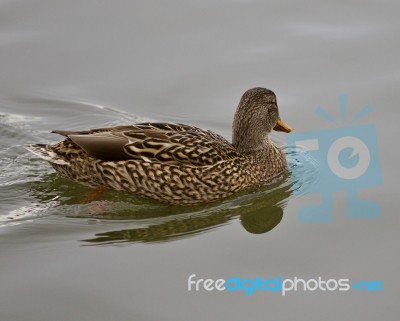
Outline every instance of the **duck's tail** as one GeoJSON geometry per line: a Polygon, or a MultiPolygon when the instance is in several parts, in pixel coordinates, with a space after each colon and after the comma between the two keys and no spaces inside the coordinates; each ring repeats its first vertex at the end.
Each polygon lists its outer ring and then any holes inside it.
{"type": "Polygon", "coordinates": [[[52,163],[60,165],[69,165],[69,162],[66,161],[62,158],[53,150],[51,145],[41,144],[33,144],[29,145],[25,145],[25,148],[32,153],[49,162],[52,163]]]}

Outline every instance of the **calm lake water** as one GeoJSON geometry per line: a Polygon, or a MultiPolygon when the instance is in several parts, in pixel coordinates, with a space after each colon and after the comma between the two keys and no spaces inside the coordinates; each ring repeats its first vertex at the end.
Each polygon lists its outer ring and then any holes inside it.
{"type": "Polygon", "coordinates": [[[397,169],[399,154],[394,135],[397,130],[400,74],[398,33],[400,5],[394,1],[368,1],[324,4],[320,2],[242,1],[153,2],[103,1],[60,2],[44,1],[0,1],[0,320],[34,320],[298,320],[398,320],[399,256],[398,180],[397,169]],[[356,121],[357,125],[373,125],[376,131],[379,167],[383,182],[357,190],[359,198],[373,201],[380,206],[381,216],[372,218],[353,218],[348,216],[350,194],[345,188],[329,194],[311,192],[323,178],[320,164],[312,158],[290,150],[284,134],[273,134],[272,139],[284,148],[297,174],[274,185],[248,194],[240,194],[221,202],[190,208],[173,207],[112,191],[96,196],[91,189],[58,177],[47,163],[28,153],[23,146],[29,143],[54,143],[61,138],[49,132],[54,129],[83,129],[152,120],[187,123],[213,130],[230,139],[233,113],[243,92],[257,85],[275,90],[282,118],[300,133],[337,128],[344,111],[339,108],[339,94],[348,94],[347,119],[351,119],[365,106],[372,105],[372,111],[356,121]],[[198,278],[258,278],[349,279],[353,282],[381,280],[384,290],[368,291],[293,291],[284,296],[277,292],[257,291],[248,297],[244,291],[188,291],[188,278],[192,273],[198,278]],[[328,223],[308,223],[301,219],[300,212],[306,206],[323,202],[325,196],[333,200],[332,221],[328,223]],[[336,120],[336,124],[314,114],[318,105],[336,120]]]}

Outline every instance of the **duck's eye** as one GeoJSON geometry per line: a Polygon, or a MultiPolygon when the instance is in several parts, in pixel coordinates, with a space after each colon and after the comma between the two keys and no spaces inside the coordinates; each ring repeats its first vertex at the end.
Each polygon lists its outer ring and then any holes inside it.
{"type": "Polygon", "coordinates": [[[277,113],[277,108],[275,104],[273,107],[268,109],[268,114],[271,115],[269,114],[273,114],[277,113]]]}

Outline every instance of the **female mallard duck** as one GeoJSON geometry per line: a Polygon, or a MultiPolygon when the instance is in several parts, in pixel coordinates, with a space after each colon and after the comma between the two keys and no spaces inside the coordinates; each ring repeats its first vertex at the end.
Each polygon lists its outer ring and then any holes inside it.
{"type": "Polygon", "coordinates": [[[280,119],[275,94],[270,90],[263,88],[253,88],[244,93],[237,108],[233,122],[233,140],[232,144],[218,134],[189,125],[161,123],[147,123],[109,128],[101,128],[78,132],[57,130],[52,132],[68,137],[55,145],[36,144],[27,146],[28,150],[46,160],[63,176],[83,184],[95,187],[107,187],[122,191],[126,191],[172,204],[188,205],[217,200],[231,195],[246,188],[270,183],[283,176],[287,169],[287,163],[283,153],[267,136],[272,129],[279,131],[289,132],[293,130],[280,119]]]}

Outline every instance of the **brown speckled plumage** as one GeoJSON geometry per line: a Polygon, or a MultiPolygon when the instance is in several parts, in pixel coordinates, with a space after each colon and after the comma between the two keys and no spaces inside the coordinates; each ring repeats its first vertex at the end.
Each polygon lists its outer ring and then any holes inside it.
{"type": "Polygon", "coordinates": [[[275,96],[272,91],[262,88],[254,88],[247,91],[243,96],[236,111],[233,126],[233,140],[232,144],[218,134],[192,126],[179,124],[151,123],[95,129],[77,132],[59,131],[54,132],[68,137],[55,145],[32,145],[26,146],[30,151],[46,160],[63,176],[89,186],[102,186],[128,192],[173,204],[188,205],[217,200],[249,187],[271,183],[285,173],[287,169],[286,159],[282,151],[268,139],[268,134],[272,129],[289,132],[290,128],[280,120],[275,96]]]}

